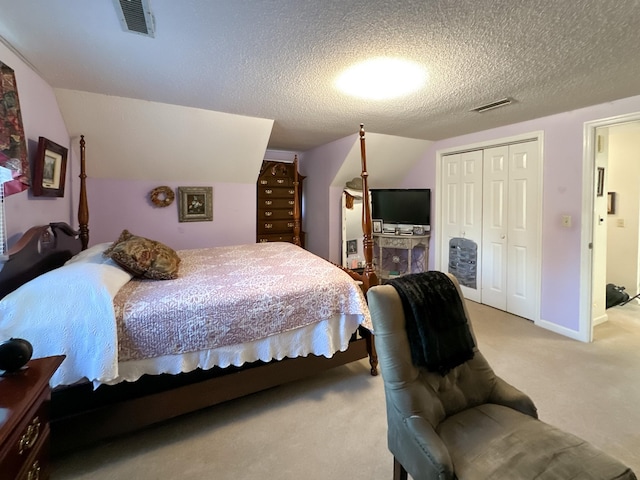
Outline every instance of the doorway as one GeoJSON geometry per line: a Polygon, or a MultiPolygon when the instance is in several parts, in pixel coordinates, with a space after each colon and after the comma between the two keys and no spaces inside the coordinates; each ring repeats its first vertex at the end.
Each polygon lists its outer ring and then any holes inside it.
{"type": "MultiPolygon", "coordinates": [[[[589,342],[593,341],[593,327],[608,318],[604,307],[606,283],[615,283],[614,278],[626,282],[631,296],[635,295],[638,287],[638,277],[637,272],[629,277],[620,276],[620,266],[616,272],[616,262],[629,263],[629,259],[619,259],[611,255],[617,251],[633,251],[637,270],[638,244],[638,219],[640,206],[636,200],[631,201],[632,209],[620,210],[622,197],[628,202],[629,194],[622,195],[618,190],[624,188],[615,177],[613,173],[624,167],[615,163],[621,161],[610,154],[610,140],[623,130],[633,128],[640,133],[640,112],[586,123],[584,128],[585,148],[583,163],[583,214],[581,260],[580,319],[578,337],[581,341],[589,342]],[[619,237],[629,234],[635,235],[635,247],[615,245],[619,237]],[[612,173],[611,186],[607,182],[609,173],[612,173]]],[[[635,183],[635,187],[629,189],[637,194],[640,183],[640,174],[629,175],[629,171],[622,174],[635,183]]],[[[640,135],[633,134],[638,139],[635,149],[640,151],[640,135]]]]}

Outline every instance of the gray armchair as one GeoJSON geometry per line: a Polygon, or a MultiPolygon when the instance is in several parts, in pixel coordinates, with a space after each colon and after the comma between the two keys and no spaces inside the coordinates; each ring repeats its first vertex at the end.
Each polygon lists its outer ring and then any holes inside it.
{"type": "MultiPolygon", "coordinates": [[[[511,480],[528,479],[551,480],[606,479],[635,480],[635,474],[620,462],[578,438],[538,420],[535,405],[529,397],[497,376],[476,346],[473,357],[443,375],[413,365],[407,335],[402,300],[392,285],[380,285],[370,289],[367,294],[386,397],[389,449],[394,457],[394,480],[407,480],[407,471],[414,480],[450,479],[467,480],[511,480]]],[[[456,279],[450,276],[461,299],[462,298],[456,279]]],[[[463,300],[464,314],[469,317],[463,300]]]]}

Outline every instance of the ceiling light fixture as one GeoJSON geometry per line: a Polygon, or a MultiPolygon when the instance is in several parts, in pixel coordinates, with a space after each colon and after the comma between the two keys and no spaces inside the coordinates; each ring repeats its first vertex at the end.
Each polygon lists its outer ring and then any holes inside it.
{"type": "Polygon", "coordinates": [[[425,85],[428,77],[426,69],[417,63],[398,58],[378,57],[354,65],[343,72],[336,80],[336,87],[341,91],[349,95],[361,98],[376,100],[383,100],[395,98],[413,93],[425,85]]]}

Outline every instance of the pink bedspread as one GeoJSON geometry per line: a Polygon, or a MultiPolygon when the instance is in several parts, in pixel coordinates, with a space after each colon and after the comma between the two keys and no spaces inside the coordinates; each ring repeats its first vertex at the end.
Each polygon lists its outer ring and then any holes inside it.
{"type": "Polygon", "coordinates": [[[273,242],[214,248],[185,250],[178,252],[182,260],[178,279],[161,281],[133,279],[120,289],[114,300],[117,325],[119,361],[190,352],[238,344],[263,338],[339,315],[360,314],[367,320],[369,315],[364,296],[358,285],[343,271],[321,258],[290,243],[273,242]]]}

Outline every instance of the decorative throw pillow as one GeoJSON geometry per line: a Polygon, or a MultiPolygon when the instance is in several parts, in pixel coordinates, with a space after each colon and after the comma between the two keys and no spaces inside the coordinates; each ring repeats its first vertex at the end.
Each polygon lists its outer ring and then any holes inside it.
{"type": "Polygon", "coordinates": [[[179,264],[181,260],[175,251],[169,247],[157,241],[134,235],[125,229],[114,243],[104,251],[103,255],[109,257],[124,269],[135,276],[144,278],[162,280],[177,278],[179,264]]]}

